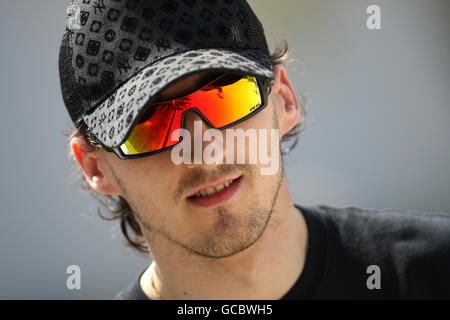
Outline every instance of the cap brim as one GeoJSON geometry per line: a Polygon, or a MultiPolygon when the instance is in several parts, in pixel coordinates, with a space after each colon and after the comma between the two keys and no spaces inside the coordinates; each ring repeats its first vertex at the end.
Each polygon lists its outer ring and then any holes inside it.
{"type": "Polygon", "coordinates": [[[83,117],[88,128],[97,138],[104,145],[111,148],[120,146],[126,139],[147,104],[160,93],[173,83],[192,74],[200,71],[223,72],[233,72],[270,79],[274,79],[274,73],[266,56],[260,50],[242,50],[238,51],[227,49],[199,49],[176,54],[163,59],[146,67],[120,87],[106,100],[101,103],[92,113],[83,117]]]}

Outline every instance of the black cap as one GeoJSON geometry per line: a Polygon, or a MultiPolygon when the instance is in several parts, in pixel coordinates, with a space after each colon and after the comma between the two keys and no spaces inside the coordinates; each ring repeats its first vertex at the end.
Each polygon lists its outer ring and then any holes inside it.
{"type": "Polygon", "coordinates": [[[261,23],[245,0],[73,0],[67,11],[68,19],[60,50],[59,67],[63,99],[72,120],[77,127],[83,122],[102,144],[108,147],[116,147],[122,144],[150,101],[166,88],[178,80],[200,71],[221,72],[233,72],[270,79],[275,76],[268,60],[269,54],[266,38],[261,23]]]}

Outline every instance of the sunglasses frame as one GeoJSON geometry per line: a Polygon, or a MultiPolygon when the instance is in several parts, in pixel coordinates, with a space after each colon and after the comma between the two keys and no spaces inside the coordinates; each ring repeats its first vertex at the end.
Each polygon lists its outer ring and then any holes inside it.
{"type": "MultiPolygon", "coordinates": [[[[206,124],[212,128],[220,130],[224,130],[228,128],[232,127],[252,117],[264,109],[268,104],[268,97],[270,93],[272,85],[273,80],[260,78],[256,76],[250,76],[256,78],[262,102],[261,106],[246,116],[226,126],[219,128],[217,128],[211,124],[211,122],[203,115],[201,111],[196,108],[192,108],[184,111],[181,118],[181,123],[180,128],[184,128],[185,117],[187,112],[192,111],[196,113],[206,124]]],[[[131,155],[125,155],[122,150],[118,147],[111,148],[103,145],[92,133],[88,131],[88,138],[90,143],[99,147],[103,148],[105,151],[113,153],[121,160],[128,160],[142,158],[157,154],[162,152],[167,151],[173,148],[177,145],[182,142],[183,138],[181,135],[178,142],[174,145],[157,150],[139,154],[131,155]]],[[[242,75],[244,77],[250,75],[242,75]]],[[[130,129],[130,134],[132,131],[130,129]]],[[[192,94],[198,91],[193,92],[192,94]]]]}

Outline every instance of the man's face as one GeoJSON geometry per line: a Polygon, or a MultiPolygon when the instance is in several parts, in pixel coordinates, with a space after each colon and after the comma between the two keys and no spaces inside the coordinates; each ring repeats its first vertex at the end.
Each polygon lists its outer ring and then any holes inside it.
{"type": "MultiPolygon", "coordinates": [[[[102,151],[105,175],[114,182],[122,197],[126,199],[135,213],[145,237],[151,243],[155,237],[161,237],[188,250],[191,254],[219,258],[235,254],[252,245],[262,235],[269,220],[282,179],[282,163],[280,158],[280,168],[275,175],[261,175],[259,159],[257,164],[173,164],[170,150],[152,156],[130,160],[121,160],[113,154],[102,151]],[[209,206],[207,201],[195,201],[195,195],[199,190],[220,185],[228,181],[236,181],[225,190],[225,196],[217,198],[217,194],[209,206]]],[[[271,146],[270,137],[270,129],[278,129],[279,121],[276,106],[280,99],[273,98],[271,94],[266,108],[231,129],[268,129],[266,140],[269,151],[271,146]]],[[[168,89],[160,96],[161,100],[166,100],[196,89],[207,81],[209,74],[198,74],[179,82],[168,89]]],[[[203,121],[196,113],[190,112],[186,115],[184,128],[193,134],[194,121],[203,121]]],[[[224,156],[227,143],[225,131],[221,131],[224,143],[224,156]]],[[[203,131],[209,129],[207,125],[203,122],[203,131]]],[[[248,156],[249,146],[247,142],[245,151],[248,156]]],[[[203,149],[208,144],[204,142],[203,149]]]]}

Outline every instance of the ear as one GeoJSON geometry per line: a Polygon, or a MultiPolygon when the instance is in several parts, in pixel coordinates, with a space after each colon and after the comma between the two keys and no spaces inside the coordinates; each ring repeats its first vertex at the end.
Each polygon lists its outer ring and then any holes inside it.
{"type": "Polygon", "coordinates": [[[75,158],[79,164],[88,183],[93,190],[106,195],[119,195],[119,192],[114,181],[110,177],[112,176],[106,173],[106,168],[107,168],[104,157],[101,153],[101,150],[92,150],[92,148],[82,137],[73,137],[70,142],[70,147],[75,158]]]}
{"type": "Polygon", "coordinates": [[[275,77],[270,97],[275,105],[278,117],[281,138],[283,136],[293,128],[297,122],[300,116],[300,106],[294,90],[288,78],[284,67],[278,65],[274,67],[275,77]]]}

